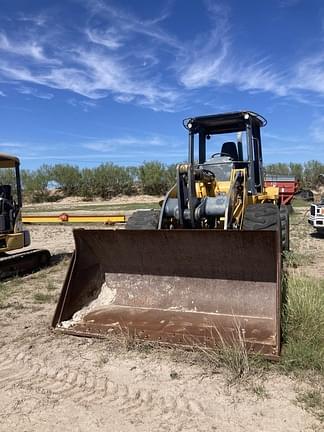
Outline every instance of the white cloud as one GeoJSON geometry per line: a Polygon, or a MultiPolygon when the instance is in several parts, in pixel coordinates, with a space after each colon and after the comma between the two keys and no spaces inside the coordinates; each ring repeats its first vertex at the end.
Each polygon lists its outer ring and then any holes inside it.
{"type": "Polygon", "coordinates": [[[24,22],[26,22],[34,24],[38,26],[43,26],[45,25],[47,21],[47,17],[45,14],[41,13],[33,15],[29,15],[21,13],[19,13],[18,20],[24,22]]]}
{"type": "Polygon", "coordinates": [[[161,155],[165,156],[165,149],[168,148],[168,156],[176,155],[175,156],[185,155],[186,150],[183,146],[183,143],[170,136],[146,134],[142,136],[129,136],[115,137],[88,142],[83,144],[82,148],[89,149],[95,152],[105,154],[110,153],[123,154],[136,151],[136,155],[142,155],[143,159],[150,158],[150,154],[153,158],[161,155]]]}
{"type": "Polygon", "coordinates": [[[19,142],[1,141],[0,142],[0,147],[3,148],[21,148],[25,147],[25,144],[19,142]]]}
{"type": "Polygon", "coordinates": [[[184,56],[177,66],[177,72],[179,80],[186,88],[191,89],[206,87],[212,87],[233,86],[241,90],[252,91],[262,91],[271,92],[280,96],[286,95],[287,89],[282,76],[275,72],[272,65],[267,59],[263,58],[256,60],[252,58],[244,58],[244,54],[236,55],[230,35],[232,31],[229,16],[229,10],[226,6],[209,1],[207,5],[211,22],[211,30],[202,37],[200,34],[194,41],[190,56],[184,56]]]}
{"type": "Polygon", "coordinates": [[[105,47],[110,49],[115,50],[119,48],[123,45],[122,41],[122,37],[116,29],[112,28],[109,29],[105,31],[104,31],[88,29],[87,28],[86,33],[90,41],[94,43],[99,45],[103,45],[105,47]]]}
{"type": "Polygon", "coordinates": [[[94,101],[90,100],[81,100],[73,98],[72,98],[67,101],[71,106],[78,107],[82,109],[82,111],[87,112],[91,109],[97,106],[97,105],[94,101]]]}
{"type": "Polygon", "coordinates": [[[7,95],[2,91],[0,89],[0,95],[1,97],[5,97],[7,95]]]}
{"type": "Polygon", "coordinates": [[[303,58],[295,67],[295,78],[292,83],[292,87],[299,89],[312,91],[324,95],[324,52],[316,55],[314,52],[312,56],[303,58]]]}
{"type": "Polygon", "coordinates": [[[160,147],[164,149],[167,141],[162,138],[158,136],[144,137],[135,137],[127,136],[125,137],[111,138],[92,142],[83,144],[83,147],[89,149],[99,152],[104,152],[131,147],[136,148],[136,152],[141,148],[147,151],[153,147],[160,147]]]}
{"type": "Polygon", "coordinates": [[[34,60],[41,62],[46,61],[46,62],[53,61],[46,58],[43,51],[43,47],[38,44],[36,40],[31,40],[27,42],[22,40],[18,40],[14,41],[8,38],[6,34],[2,32],[0,35],[0,50],[4,51],[8,53],[31,58],[34,60]]]}
{"type": "MultiPolygon", "coordinates": [[[[170,14],[170,2],[157,18],[145,19],[100,1],[86,3],[90,9],[88,22],[78,30],[73,29],[75,38],[68,38],[63,27],[52,31],[49,22],[50,17],[41,16],[21,16],[20,20],[30,22],[31,30],[24,34],[18,30],[11,34],[0,31],[0,78],[23,85],[17,88],[21,93],[49,99],[53,97],[52,93],[29,87],[32,84],[71,92],[93,100],[109,97],[120,103],[132,103],[158,111],[172,111],[183,109],[192,97],[192,90],[199,89],[217,90],[222,87],[233,87],[242,91],[271,93],[279,97],[293,98],[299,102],[312,103],[306,95],[310,92],[324,97],[324,54],[307,57],[291,67],[279,72],[275,69],[274,60],[247,51],[238,54],[232,35],[230,9],[223,3],[205,0],[210,23],[206,23],[206,32],[194,35],[192,39],[181,41],[174,35],[165,31],[162,26],[163,22],[170,14]]],[[[203,105],[211,95],[209,90],[208,96],[200,98],[203,105]]],[[[78,104],[86,110],[91,106],[83,102],[78,104]]]]}
{"type": "Polygon", "coordinates": [[[310,142],[314,142],[318,145],[319,144],[323,144],[324,142],[324,116],[316,116],[310,126],[309,130],[309,134],[311,138],[310,142]]]}
{"type": "Polygon", "coordinates": [[[104,17],[108,23],[113,22],[115,26],[118,26],[118,33],[124,37],[128,37],[132,33],[143,35],[148,37],[156,42],[166,45],[174,49],[182,50],[182,45],[175,36],[163,30],[159,25],[160,22],[166,19],[169,15],[170,4],[166,3],[164,6],[164,10],[155,18],[147,19],[142,19],[128,11],[124,10],[105,3],[101,1],[92,2],[87,3],[94,16],[104,17]]]}
{"type": "Polygon", "coordinates": [[[55,96],[51,93],[40,91],[37,89],[29,87],[20,87],[16,90],[20,93],[25,95],[29,95],[42,99],[49,100],[53,98],[55,96]]]}

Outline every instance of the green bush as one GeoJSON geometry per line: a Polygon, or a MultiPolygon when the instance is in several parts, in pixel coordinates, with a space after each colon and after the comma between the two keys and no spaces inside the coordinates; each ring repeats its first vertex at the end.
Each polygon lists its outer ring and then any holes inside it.
{"type": "Polygon", "coordinates": [[[52,181],[56,182],[58,186],[62,191],[65,196],[78,195],[80,190],[81,173],[77,166],[73,166],[66,164],[56,164],[48,171],[52,181]]]}
{"type": "Polygon", "coordinates": [[[81,173],[81,179],[80,194],[85,198],[96,196],[104,199],[108,199],[121,194],[130,195],[134,193],[134,180],[130,169],[118,166],[111,163],[106,163],[92,169],[84,169],[81,173]]]}
{"type": "Polygon", "coordinates": [[[42,202],[47,201],[50,194],[48,188],[47,188],[50,176],[50,166],[44,165],[38,169],[34,171],[26,170],[22,170],[21,176],[22,178],[22,184],[24,196],[32,202],[42,202]]]}
{"type": "Polygon", "coordinates": [[[140,166],[138,170],[141,187],[143,193],[151,195],[162,195],[166,193],[170,189],[171,185],[175,183],[175,166],[173,165],[169,167],[157,161],[151,162],[145,162],[140,166]]]}

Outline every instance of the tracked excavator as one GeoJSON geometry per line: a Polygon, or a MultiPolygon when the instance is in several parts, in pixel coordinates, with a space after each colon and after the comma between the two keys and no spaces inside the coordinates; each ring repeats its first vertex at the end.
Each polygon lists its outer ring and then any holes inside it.
{"type": "Polygon", "coordinates": [[[281,251],[289,248],[289,227],[288,212],[278,204],[279,188],[264,186],[260,128],[266,125],[266,120],[254,112],[242,111],[190,118],[183,121],[189,137],[188,161],[177,165],[175,184],[166,195],[159,210],[135,212],[129,219],[125,230],[74,230],[75,250],[56,310],[52,325],[56,330],[76,335],[106,337],[114,333],[123,333],[129,337],[162,343],[211,347],[221,344],[234,344],[242,340],[249,351],[261,353],[269,358],[278,358],[280,354],[281,278],[281,251]]]}
{"type": "Polygon", "coordinates": [[[20,162],[17,157],[5,154],[0,154],[0,280],[14,276],[31,272],[48,264],[50,260],[50,254],[48,250],[31,249],[18,252],[19,250],[30,245],[30,236],[29,232],[23,228],[21,213],[22,203],[22,196],[20,174],[20,162]],[[2,184],[4,179],[11,184],[2,184]]]}

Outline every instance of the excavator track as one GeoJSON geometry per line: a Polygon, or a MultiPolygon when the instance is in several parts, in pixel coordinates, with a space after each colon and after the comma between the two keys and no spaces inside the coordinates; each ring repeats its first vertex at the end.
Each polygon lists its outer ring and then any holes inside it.
{"type": "Polygon", "coordinates": [[[30,250],[13,254],[5,254],[0,257],[0,280],[7,279],[15,276],[27,274],[46,266],[49,264],[51,256],[49,251],[44,249],[33,249],[30,250]]]}

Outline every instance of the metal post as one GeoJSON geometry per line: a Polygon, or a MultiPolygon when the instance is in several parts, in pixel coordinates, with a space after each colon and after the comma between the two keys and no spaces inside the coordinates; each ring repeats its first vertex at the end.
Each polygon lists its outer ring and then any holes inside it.
{"type": "Polygon", "coordinates": [[[20,171],[19,162],[15,167],[16,179],[17,191],[18,207],[21,208],[22,206],[22,197],[21,186],[20,171]]]}
{"type": "Polygon", "coordinates": [[[249,123],[246,124],[247,140],[248,157],[249,165],[249,188],[252,194],[256,194],[255,183],[254,160],[253,143],[253,141],[251,123],[249,119],[249,123]]]}
{"type": "Polygon", "coordinates": [[[200,132],[199,133],[199,164],[203,164],[206,160],[206,136],[204,132],[202,131],[200,132]]]}
{"type": "Polygon", "coordinates": [[[191,131],[189,131],[189,137],[188,154],[188,163],[193,164],[194,162],[194,133],[191,131]]]}

